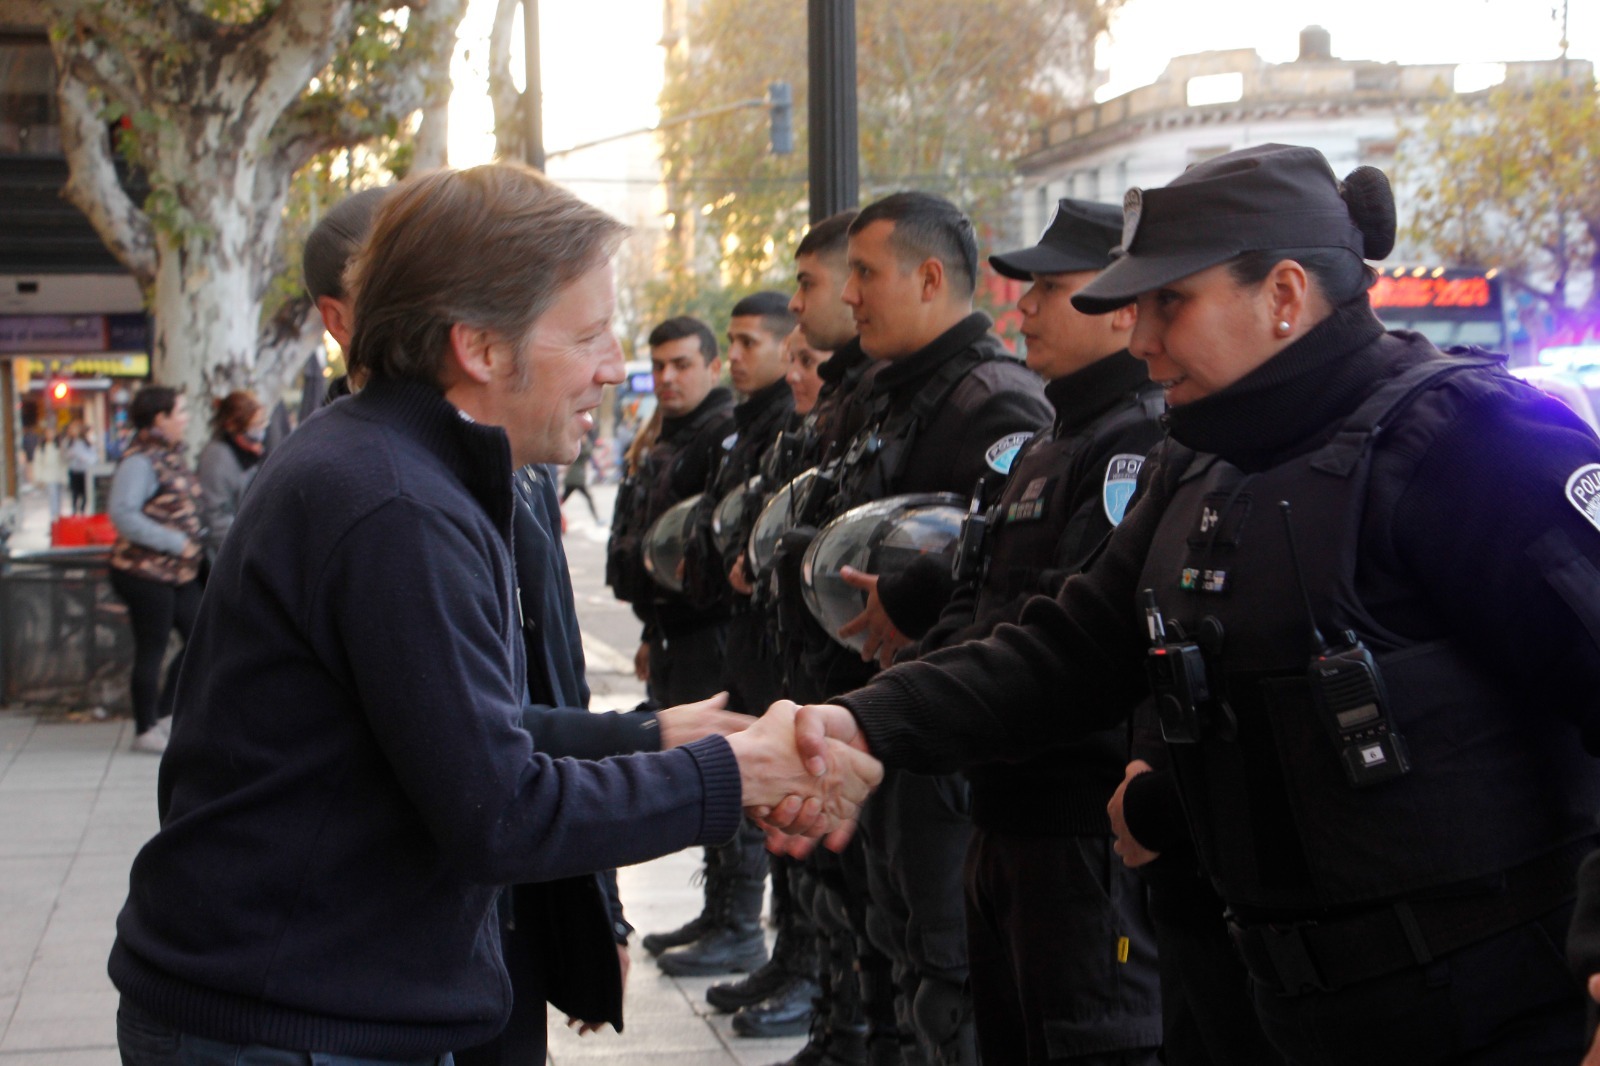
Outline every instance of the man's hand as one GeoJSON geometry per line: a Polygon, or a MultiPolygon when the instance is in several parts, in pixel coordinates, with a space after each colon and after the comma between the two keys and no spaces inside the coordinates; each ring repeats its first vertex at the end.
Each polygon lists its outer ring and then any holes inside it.
{"type": "MultiPolygon", "coordinates": [[[[1594,1041],[1580,1066],[1600,1066],[1600,1031],[1597,1031],[1594,1041]]],[[[1600,1003],[1600,974],[1590,976],[1587,986],[1589,994],[1594,1002],[1600,1003]]]]}
{"type": "Polygon", "coordinates": [[[649,662],[650,654],[648,642],[641,642],[634,657],[634,671],[636,679],[642,682],[649,682],[649,662]]]}
{"type": "Polygon", "coordinates": [[[845,566],[840,569],[840,577],[847,585],[867,593],[867,604],[861,613],[838,630],[839,636],[846,638],[865,632],[865,640],[861,653],[862,660],[867,662],[877,661],[880,666],[886,668],[892,664],[896,652],[910,643],[910,639],[899,631],[884,608],[877,592],[879,577],[845,566]]]}
{"type": "MultiPolygon", "coordinates": [[[[795,745],[809,772],[816,776],[826,772],[835,751],[841,747],[852,751],[870,755],[866,739],[848,710],[837,705],[809,705],[798,709],[795,724],[795,745]]],[[[803,859],[812,849],[815,842],[809,839],[806,803],[802,795],[790,795],[774,806],[757,808],[749,813],[767,830],[769,851],[803,859]]],[[[842,848],[849,836],[838,839],[830,837],[826,844],[835,850],[842,848]]]]}
{"type": "Polygon", "coordinates": [[[1113,851],[1121,856],[1126,866],[1134,869],[1158,858],[1158,853],[1148,850],[1133,837],[1126,824],[1123,807],[1124,796],[1129,783],[1135,776],[1153,771],[1153,767],[1142,759],[1135,759],[1125,767],[1125,777],[1114,793],[1107,806],[1114,838],[1113,851]]]}
{"type": "Polygon", "coordinates": [[[824,735],[810,744],[814,755],[803,762],[796,739],[797,704],[780,700],[747,730],[727,738],[740,764],[744,805],[754,818],[765,821],[776,813],[783,824],[766,823],[790,833],[813,837],[826,835],[826,845],[837,850],[843,847],[853,832],[858,809],[882,778],[883,766],[863,749],[824,735]]]}
{"type": "Polygon", "coordinates": [[[728,694],[724,692],[703,701],[667,708],[657,713],[657,721],[662,751],[674,748],[711,735],[728,736],[748,728],[756,719],[750,716],[725,710],[728,694]]]}
{"type": "Polygon", "coordinates": [[[745,577],[745,561],[742,554],[735,562],[728,575],[728,580],[731,588],[738,594],[748,596],[753,595],[753,589],[745,577]]]}
{"type": "MultiPolygon", "coordinates": [[[[592,1032],[596,1032],[603,1028],[607,1023],[603,1022],[588,1022],[568,1015],[567,1022],[568,1027],[577,1031],[579,1036],[585,1036],[592,1032]]],[[[631,958],[626,944],[617,944],[622,987],[625,990],[631,967],[631,958]]]]}

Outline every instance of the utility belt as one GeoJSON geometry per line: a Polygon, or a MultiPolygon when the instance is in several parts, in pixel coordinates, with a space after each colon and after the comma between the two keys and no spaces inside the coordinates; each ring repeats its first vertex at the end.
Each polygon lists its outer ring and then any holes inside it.
{"type": "Polygon", "coordinates": [[[1252,923],[1229,912],[1230,935],[1251,975],[1281,994],[1295,996],[1318,992],[1331,992],[1406,969],[1427,966],[1442,956],[1532,921],[1575,899],[1576,869],[1596,843],[1593,839],[1567,846],[1505,872],[1503,887],[1488,893],[1395,901],[1387,906],[1339,918],[1283,923],[1252,923]]]}

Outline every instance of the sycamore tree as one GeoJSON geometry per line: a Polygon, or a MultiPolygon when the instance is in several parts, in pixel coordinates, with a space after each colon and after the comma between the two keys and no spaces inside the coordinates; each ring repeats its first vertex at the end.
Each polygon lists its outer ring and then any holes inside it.
{"type": "Polygon", "coordinates": [[[1600,330],[1600,117],[1595,83],[1586,66],[1583,78],[1502,85],[1477,98],[1457,98],[1431,109],[1419,125],[1405,132],[1400,142],[1400,175],[1411,191],[1414,208],[1407,235],[1453,265],[1498,269],[1513,288],[1534,297],[1542,312],[1530,326],[1538,341],[1557,335],[1574,340],[1600,330]]]}
{"type": "Polygon", "coordinates": [[[443,161],[433,115],[414,136],[408,124],[421,108],[441,104],[448,94],[448,65],[464,0],[50,0],[63,144],[71,170],[66,192],[145,291],[154,326],[152,378],[205,398],[243,385],[257,387],[269,403],[305,360],[321,335],[321,322],[294,284],[286,224],[310,225],[321,205],[338,196],[381,155],[392,171],[443,161]],[[132,166],[149,192],[136,201],[119,178],[119,163],[132,166]]]}
{"type": "MultiPolygon", "coordinates": [[[[1013,160],[1025,151],[1029,128],[1086,99],[1092,87],[1093,43],[1120,0],[992,0],[984,4],[957,4],[942,0],[901,0],[857,6],[858,115],[863,203],[898,189],[919,189],[947,196],[974,217],[982,249],[1016,237],[1013,160]]],[[[808,221],[806,136],[807,113],[806,5],[788,0],[704,0],[691,11],[684,38],[669,54],[661,99],[663,168],[672,241],[649,298],[660,317],[691,307],[718,307],[750,289],[788,282],[792,251],[808,221]],[[757,106],[671,126],[674,117],[764,97],[774,80],[793,86],[795,152],[776,156],[768,146],[768,111],[757,106]]]]}

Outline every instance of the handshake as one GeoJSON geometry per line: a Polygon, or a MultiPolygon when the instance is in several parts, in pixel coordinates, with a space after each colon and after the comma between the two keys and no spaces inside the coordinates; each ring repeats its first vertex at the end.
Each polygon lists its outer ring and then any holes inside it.
{"type": "Polygon", "coordinates": [[[841,850],[852,836],[860,806],[883,779],[883,765],[872,756],[853,718],[844,708],[830,705],[800,706],[785,700],[776,702],[747,728],[727,736],[740,767],[743,805],[750,816],[769,831],[769,847],[797,856],[809,850],[819,837],[832,850],[841,850]]]}

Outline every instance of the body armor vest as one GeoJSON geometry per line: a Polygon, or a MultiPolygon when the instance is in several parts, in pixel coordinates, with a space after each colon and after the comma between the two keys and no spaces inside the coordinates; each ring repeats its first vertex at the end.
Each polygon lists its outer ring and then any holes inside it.
{"type": "Polygon", "coordinates": [[[1119,435],[1137,424],[1157,419],[1165,408],[1160,389],[1150,389],[1128,394],[1125,402],[1070,436],[1058,436],[1054,429],[1043,432],[1024,444],[1013,464],[1000,500],[988,511],[984,574],[980,583],[976,614],[978,618],[1027,592],[1037,591],[1040,572],[1073,563],[1063,555],[1081,538],[1081,530],[1072,526],[1070,509],[1079,488],[1064,476],[1075,456],[1107,438],[1119,435]]]}
{"type": "Polygon", "coordinates": [[[1172,494],[1149,553],[1139,587],[1151,590],[1172,638],[1198,642],[1210,695],[1201,703],[1199,742],[1168,745],[1202,860],[1229,905],[1295,915],[1392,899],[1492,876],[1593,833],[1600,782],[1574,728],[1549,708],[1534,707],[1454,638],[1417,643],[1384,629],[1362,606],[1354,583],[1363,513],[1394,506],[1368,485],[1374,445],[1390,421],[1442,418],[1439,407],[1411,410],[1416,399],[1448,375],[1470,387],[1495,390],[1499,373],[1482,360],[1433,360],[1407,370],[1379,388],[1319,446],[1258,474],[1246,474],[1215,456],[1195,455],[1172,494]],[[1314,700],[1308,666],[1313,657],[1312,618],[1324,634],[1349,634],[1370,648],[1381,676],[1387,722],[1409,750],[1409,771],[1357,788],[1347,773],[1335,731],[1314,700]]]}

